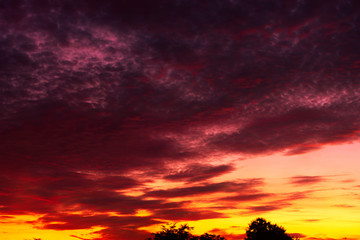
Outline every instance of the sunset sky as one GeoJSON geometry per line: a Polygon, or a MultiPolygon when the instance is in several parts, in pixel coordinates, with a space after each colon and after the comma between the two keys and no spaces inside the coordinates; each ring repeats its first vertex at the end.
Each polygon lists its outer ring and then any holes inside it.
{"type": "Polygon", "coordinates": [[[285,227],[288,233],[304,240],[360,240],[360,1],[354,0],[86,0],[0,0],[0,240],[21,240],[37,238],[44,240],[142,240],[168,222],[187,223],[194,228],[193,234],[211,233],[220,234],[230,240],[241,240],[249,223],[259,216],[285,227]]]}

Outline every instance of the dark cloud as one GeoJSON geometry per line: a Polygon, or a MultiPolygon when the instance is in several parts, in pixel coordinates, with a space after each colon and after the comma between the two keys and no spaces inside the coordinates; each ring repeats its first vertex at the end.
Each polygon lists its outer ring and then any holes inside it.
{"type": "MultiPolygon", "coordinates": [[[[89,113],[81,113],[68,109],[63,109],[62,106],[50,105],[45,108],[53,108],[50,110],[34,110],[30,113],[26,115],[27,122],[22,124],[18,128],[5,131],[3,136],[7,140],[1,147],[1,151],[10,160],[1,162],[4,168],[12,168],[14,169],[43,167],[46,165],[51,168],[55,166],[59,166],[72,169],[79,169],[83,170],[88,169],[121,171],[149,166],[161,165],[161,162],[166,159],[181,159],[186,158],[192,154],[172,139],[155,136],[154,130],[148,129],[140,132],[133,129],[138,125],[134,120],[134,126],[124,126],[120,119],[118,120],[101,117],[101,113],[94,112],[95,116],[89,113]],[[136,159],[136,162],[132,162],[131,159],[136,159]]],[[[126,125],[131,124],[129,121],[126,125]]]]}
{"type": "Polygon", "coordinates": [[[108,212],[117,212],[121,214],[135,214],[138,210],[143,209],[155,210],[165,208],[178,208],[182,206],[182,203],[170,202],[159,200],[147,200],[141,197],[137,197],[127,196],[117,191],[130,188],[134,190],[134,180],[124,177],[109,177],[101,178],[97,180],[89,179],[89,176],[83,176],[79,174],[67,173],[62,173],[57,175],[34,176],[30,175],[22,177],[13,181],[10,189],[3,187],[5,192],[1,202],[0,212],[4,214],[49,213],[59,210],[64,211],[85,211],[108,212]],[[121,181],[119,182],[113,181],[110,186],[106,180],[110,179],[125,180],[125,183],[121,181]],[[125,186],[123,185],[129,181],[129,185],[125,186]]]}
{"type": "MultiPolygon", "coordinates": [[[[97,240],[106,239],[145,239],[149,237],[149,232],[142,230],[137,229],[137,226],[130,226],[130,227],[118,225],[119,226],[114,226],[110,228],[105,229],[95,232],[101,235],[101,237],[97,238],[93,238],[97,240]]],[[[150,222],[146,223],[150,225],[150,222]]]]}
{"type": "Polygon", "coordinates": [[[122,226],[135,229],[138,227],[154,224],[159,222],[148,217],[122,216],[96,215],[89,215],[89,216],[70,214],[59,214],[55,216],[48,215],[40,217],[36,223],[41,223],[43,228],[47,229],[62,230],[87,229],[94,226],[105,226],[103,227],[112,226],[122,226]]]}
{"type": "Polygon", "coordinates": [[[256,153],[274,151],[290,148],[289,155],[303,153],[310,150],[317,149],[319,144],[332,141],[337,141],[342,138],[351,134],[357,127],[343,126],[343,118],[339,119],[338,112],[331,112],[325,109],[317,110],[319,109],[299,108],[295,108],[288,112],[281,113],[271,117],[255,119],[249,124],[239,131],[229,134],[220,134],[209,141],[210,146],[215,146],[221,149],[232,151],[250,153],[256,153]],[[333,126],[329,130],[329,124],[333,126]]]}
{"type": "Polygon", "coordinates": [[[99,186],[99,188],[106,189],[117,190],[126,189],[130,189],[141,185],[142,184],[138,181],[134,179],[128,177],[120,176],[106,176],[97,181],[97,183],[99,186]]]}
{"type": "MultiPolygon", "coordinates": [[[[107,228],[101,231],[103,237],[109,239],[143,239],[144,232],[136,229],[139,225],[114,226],[110,224],[123,219],[105,215],[109,210],[133,216],[141,208],[170,219],[170,211],[178,212],[178,218],[195,219],[193,213],[181,203],[170,201],[174,197],[200,196],[213,193],[235,193],[235,196],[224,196],[222,201],[258,201],[268,198],[267,193],[250,192],[263,184],[258,180],[211,182],[214,178],[230,172],[235,168],[228,164],[214,164],[203,159],[213,153],[267,154],[281,151],[288,155],[300,154],[320,148],[324,145],[356,140],[359,136],[360,48],[359,43],[360,2],[336,0],[324,5],[314,1],[213,1],[166,0],[146,1],[105,1],[93,0],[81,2],[69,1],[5,0],[0,2],[0,163],[0,211],[4,214],[38,213],[63,219],[64,224],[52,223],[45,218],[41,220],[50,229],[74,229],[92,226],[97,221],[107,228]],[[167,189],[148,189],[146,183],[156,179],[188,184],[167,189]],[[99,213],[94,216],[75,216],[63,213],[59,209],[87,210],[99,213]],[[137,197],[126,195],[126,191],[140,191],[137,197]]],[[[315,184],[327,180],[320,176],[298,176],[291,179],[291,183],[297,185],[315,184]]],[[[249,210],[255,212],[275,210],[276,204],[252,205],[249,210]]],[[[203,211],[202,219],[222,216],[215,212],[203,211]]],[[[145,225],[155,223],[152,217],[137,219],[145,225]]],[[[287,197],[302,198],[298,195],[287,197]]]]}
{"type": "Polygon", "coordinates": [[[180,197],[200,195],[215,193],[238,192],[244,192],[250,191],[255,188],[263,185],[263,181],[260,179],[250,179],[239,183],[237,182],[228,182],[212,183],[195,186],[179,188],[175,188],[164,190],[160,190],[150,191],[146,193],[146,196],[161,198],[165,198],[180,197]]]}
{"type": "Polygon", "coordinates": [[[178,220],[187,221],[192,221],[204,219],[223,218],[227,218],[228,216],[222,213],[218,212],[200,209],[196,209],[192,208],[193,209],[178,208],[180,209],[169,209],[157,210],[154,215],[159,219],[167,219],[173,221],[180,221],[178,220]]]}
{"type": "Polygon", "coordinates": [[[184,169],[171,174],[165,176],[164,179],[172,181],[179,181],[196,182],[205,180],[222,175],[226,173],[228,173],[234,170],[234,167],[230,165],[220,165],[216,166],[208,165],[193,164],[188,166],[184,169]]]}
{"type": "Polygon", "coordinates": [[[154,200],[145,200],[140,197],[133,197],[119,194],[115,192],[95,191],[94,192],[78,194],[69,198],[70,204],[80,204],[84,210],[87,209],[91,209],[94,211],[103,212],[107,212],[111,211],[120,213],[121,214],[135,214],[137,210],[142,209],[154,210],[158,209],[167,208],[181,207],[182,203],[171,202],[167,203],[166,201],[154,200]]]}
{"type": "MultiPolygon", "coordinates": [[[[38,125],[47,120],[67,133],[61,138],[74,139],[69,143],[76,144],[77,140],[65,126],[83,125],[87,133],[74,132],[80,137],[95,140],[90,147],[79,140],[84,149],[103,149],[102,144],[113,146],[106,150],[113,156],[100,156],[101,159],[123,154],[115,151],[122,148],[146,154],[156,154],[156,158],[166,156],[165,149],[181,157],[189,152],[177,146],[178,138],[165,140],[153,135],[154,131],[166,134],[183,132],[188,134],[194,127],[216,125],[220,130],[223,126],[219,122],[232,124],[236,123],[234,132],[221,132],[206,139],[209,147],[224,151],[259,153],[289,149],[288,154],[298,154],[319,148],[323,144],[354,139],[359,128],[356,114],[358,89],[355,53],[359,51],[351,41],[357,33],[353,27],[359,13],[352,8],[358,4],[352,0],[346,3],[338,1],[326,6],[324,12],[310,1],[285,3],[261,4],[250,2],[240,4],[229,1],[204,4],[185,1],[169,2],[161,1],[157,4],[150,4],[140,1],[135,4],[145,5],[142,11],[128,3],[90,1],[86,4],[77,4],[64,1],[41,6],[35,1],[19,1],[17,5],[8,3],[2,5],[2,13],[16,12],[20,14],[16,21],[11,16],[3,21],[11,27],[2,34],[3,68],[2,87],[3,125],[8,129],[10,123],[20,125],[28,118],[32,118],[38,125]],[[70,122],[58,122],[54,119],[42,119],[44,108],[53,109],[54,118],[67,113],[48,102],[58,103],[82,119],[76,117],[70,122]],[[133,146],[113,145],[124,140],[118,135],[125,129],[124,135],[133,137],[135,142],[143,139],[142,134],[150,135],[149,141],[133,146]],[[100,122],[100,127],[118,130],[111,133],[105,131],[99,134],[90,126],[100,122]],[[127,132],[129,127],[137,130],[127,132]],[[103,140],[112,140],[112,144],[103,140]]],[[[37,145],[42,145],[41,139],[27,139],[37,145]]],[[[54,140],[59,152],[62,145],[54,140]]],[[[188,137],[196,137],[203,132],[198,132],[188,137]]],[[[24,135],[34,135],[29,129],[24,135]]]]}

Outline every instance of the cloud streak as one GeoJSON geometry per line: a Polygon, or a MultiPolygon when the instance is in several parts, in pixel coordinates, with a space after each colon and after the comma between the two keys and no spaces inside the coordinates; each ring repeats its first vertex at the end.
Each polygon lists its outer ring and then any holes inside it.
{"type": "Polygon", "coordinates": [[[327,180],[324,177],[320,176],[295,176],[291,178],[290,183],[296,185],[310,185],[320,183],[327,180]]]}

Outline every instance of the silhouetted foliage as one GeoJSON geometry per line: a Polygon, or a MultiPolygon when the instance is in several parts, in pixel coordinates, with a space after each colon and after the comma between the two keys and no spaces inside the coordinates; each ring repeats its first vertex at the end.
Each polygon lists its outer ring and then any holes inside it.
{"type": "Polygon", "coordinates": [[[192,235],[191,233],[192,227],[190,227],[186,224],[176,228],[176,224],[171,224],[167,226],[162,226],[162,230],[153,234],[154,236],[146,240],[226,240],[225,238],[218,235],[210,234],[206,233],[199,236],[192,235]]]}
{"type": "Polygon", "coordinates": [[[220,236],[221,235],[217,235],[205,233],[206,234],[203,234],[199,236],[193,236],[195,237],[190,239],[194,240],[226,240],[225,238],[220,236]]]}
{"type": "MultiPolygon", "coordinates": [[[[246,236],[244,240],[299,240],[298,238],[294,238],[288,235],[283,227],[276,224],[272,224],[264,219],[262,218],[257,218],[256,220],[252,221],[246,231],[246,236]]],[[[162,226],[162,230],[156,233],[152,233],[153,237],[146,239],[149,240],[226,240],[223,236],[205,233],[201,235],[197,236],[191,234],[192,227],[190,227],[186,224],[179,227],[176,226],[176,224],[170,224],[168,225],[162,226]]]]}
{"type": "Polygon", "coordinates": [[[262,218],[257,218],[257,219],[250,223],[248,228],[246,232],[246,236],[245,240],[293,240],[293,238],[284,232],[287,231],[282,227],[275,224],[271,224],[271,223],[262,218]]]}
{"type": "Polygon", "coordinates": [[[155,235],[151,238],[148,238],[148,240],[188,240],[192,236],[190,232],[193,228],[188,226],[187,224],[179,226],[177,229],[176,224],[172,224],[167,226],[162,226],[162,230],[152,234],[155,235]]]}

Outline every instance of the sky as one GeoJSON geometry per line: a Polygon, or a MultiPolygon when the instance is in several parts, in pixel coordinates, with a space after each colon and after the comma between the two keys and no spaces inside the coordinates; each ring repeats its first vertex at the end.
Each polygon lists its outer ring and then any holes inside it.
{"type": "Polygon", "coordinates": [[[142,240],[167,223],[187,223],[194,228],[194,234],[211,233],[220,234],[230,240],[243,239],[246,228],[251,221],[259,217],[285,227],[288,233],[304,240],[360,240],[360,44],[360,1],[354,0],[271,0],[131,0],[91,0],[83,1],[61,0],[0,0],[0,239],[5,240],[21,240],[37,238],[44,240],[142,240]]]}

